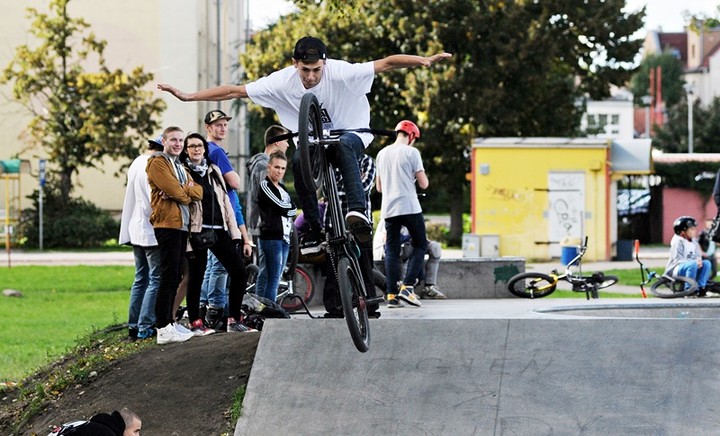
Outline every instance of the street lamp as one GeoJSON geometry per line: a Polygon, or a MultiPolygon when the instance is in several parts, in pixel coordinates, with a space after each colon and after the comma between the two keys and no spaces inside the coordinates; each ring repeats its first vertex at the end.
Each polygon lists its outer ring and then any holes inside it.
{"type": "Polygon", "coordinates": [[[650,137],[650,106],[652,102],[652,96],[648,95],[641,96],[641,100],[645,108],[645,137],[648,138],[650,137]]]}
{"type": "Polygon", "coordinates": [[[685,83],[683,87],[687,95],[688,115],[688,153],[691,154],[693,153],[693,110],[692,97],[694,89],[694,85],[690,83],[685,83]]]}

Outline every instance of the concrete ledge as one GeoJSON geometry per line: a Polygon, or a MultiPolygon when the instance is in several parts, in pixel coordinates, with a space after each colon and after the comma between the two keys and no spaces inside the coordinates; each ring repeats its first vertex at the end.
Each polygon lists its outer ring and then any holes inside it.
{"type": "MultiPolygon", "coordinates": [[[[525,258],[517,257],[482,258],[442,259],[438,275],[438,285],[448,298],[455,299],[482,299],[515,298],[507,289],[507,282],[513,275],[525,271],[525,258]]],[[[322,305],[322,291],[325,279],[320,273],[320,268],[315,265],[303,264],[305,268],[312,273],[314,282],[316,287],[314,295],[311,301],[311,305],[322,305]]],[[[380,261],[375,261],[377,268],[384,272],[384,263],[380,261]]]]}

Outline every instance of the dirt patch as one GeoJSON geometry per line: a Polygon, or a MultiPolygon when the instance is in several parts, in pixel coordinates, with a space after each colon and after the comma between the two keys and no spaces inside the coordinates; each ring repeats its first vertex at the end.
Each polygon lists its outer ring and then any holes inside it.
{"type": "Polygon", "coordinates": [[[234,393],[242,386],[246,385],[261,333],[248,333],[225,333],[193,338],[184,343],[151,347],[123,360],[116,362],[110,370],[90,383],[68,389],[62,397],[53,403],[41,414],[34,418],[22,434],[46,436],[50,426],[78,419],[86,419],[99,412],[109,412],[125,406],[139,414],[143,422],[142,434],[146,436],[161,435],[185,436],[233,434],[235,422],[229,422],[234,393]]]}

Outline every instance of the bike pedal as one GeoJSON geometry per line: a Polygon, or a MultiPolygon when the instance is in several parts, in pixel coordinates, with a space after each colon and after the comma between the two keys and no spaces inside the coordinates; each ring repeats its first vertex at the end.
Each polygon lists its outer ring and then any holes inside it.
{"type": "Polygon", "coordinates": [[[371,298],[367,298],[366,301],[366,305],[371,305],[378,304],[378,305],[384,302],[384,297],[380,296],[380,297],[371,298]]]}

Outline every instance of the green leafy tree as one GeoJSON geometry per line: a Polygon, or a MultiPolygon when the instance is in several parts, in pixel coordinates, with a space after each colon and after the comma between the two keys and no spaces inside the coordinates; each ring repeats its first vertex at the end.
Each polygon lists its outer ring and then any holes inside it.
{"type": "MultiPolygon", "coordinates": [[[[720,144],[718,140],[720,136],[720,97],[715,97],[706,108],[696,98],[693,103],[693,151],[699,153],[720,153],[720,144]]],[[[667,112],[668,120],[662,127],[654,127],[653,147],[669,153],[688,153],[689,136],[688,131],[688,110],[687,99],[683,99],[679,104],[669,108],[667,112]]]]}
{"type": "Polygon", "coordinates": [[[641,28],[644,11],[632,14],[623,13],[624,0],[578,3],[555,0],[528,2],[446,0],[430,2],[406,0],[357,0],[339,14],[337,1],[327,8],[324,2],[298,1],[300,12],[285,17],[264,32],[259,32],[241,61],[251,81],[289,64],[294,41],[307,34],[323,38],[328,45],[330,57],[362,62],[397,53],[428,55],[442,51],[453,53],[453,58],[432,67],[396,71],[378,76],[370,95],[374,128],[392,128],[400,118],[416,120],[423,131],[421,148],[431,182],[431,193],[447,200],[445,208],[451,215],[450,239],[459,241],[462,230],[462,212],[466,210],[468,185],[465,175],[468,163],[467,150],[473,138],[480,136],[563,136],[577,134],[583,107],[576,102],[583,97],[600,98],[609,95],[609,84],[620,85],[630,79],[632,63],[642,41],[631,41],[631,35],[641,28]]]}
{"type": "Polygon", "coordinates": [[[633,76],[631,82],[632,91],[634,95],[635,104],[642,105],[641,96],[649,95],[650,79],[649,81],[650,71],[655,69],[659,66],[662,71],[662,97],[666,104],[666,107],[671,107],[677,104],[683,99],[685,92],[683,88],[684,80],[684,69],[682,63],[674,53],[667,52],[657,55],[653,54],[648,56],[643,59],[637,71],[633,76]]]}
{"type": "Polygon", "coordinates": [[[52,168],[58,173],[61,199],[66,203],[73,188],[72,176],[82,167],[102,169],[103,158],[129,158],[136,155],[138,142],[151,135],[160,127],[156,117],[166,108],[162,99],[154,99],[150,90],[144,88],[154,77],[138,66],[130,74],[118,69],[112,70],[107,67],[103,54],[106,42],[97,39],[83,19],[69,17],[67,11],[68,0],[50,0],[50,14],[44,14],[33,8],[26,9],[31,23],[30,32],[38,46],[22,45],[17,47],[14,59],[6,66],[0,78],[1,83],[12,83],[12,94],[33,116],[29,129],[34,144],[44,148],[52,168]],[[84,68],[96,61],[97,67],[93,72],[84,68]]]}

